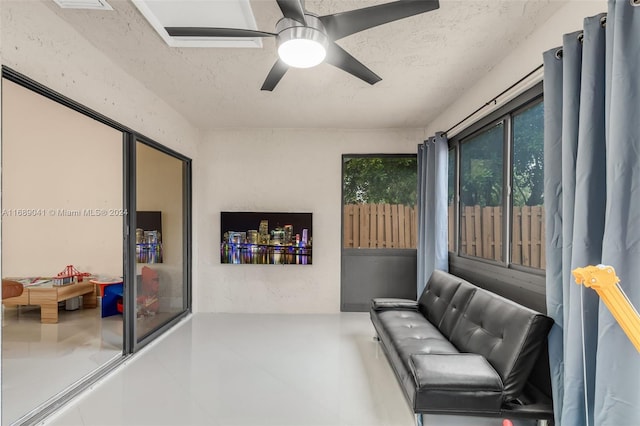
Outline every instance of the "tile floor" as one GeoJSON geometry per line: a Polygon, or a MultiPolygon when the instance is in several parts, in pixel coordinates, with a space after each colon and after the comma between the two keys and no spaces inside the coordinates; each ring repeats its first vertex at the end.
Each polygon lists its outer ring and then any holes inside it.
{"type": "MultiPolygon", "coordinates": [[[[59,322],[55,324],[40,324],[40,308],[35,306],[4,307],[2,326],[2,424],[8,424],[15,421],[68,387],[110,361],[122,356],[123,327],[122,316],[118,315],[101,318],[101,309],[83,309],[66,311],[63,304],[59,310],[59,322]]],[[[178,312],[164,312],[151,317],[138,317],[137,324],[139,336],[143,336],[174,317],[178,312]]]]}
{"type": "Polygon", "coordinates": [[[101,319],[99,309],[83,309],[72,311],[60,310],[58,324],[40,324],[40,307],[4,308],[2,327],[2,424],[9,424],[101,366],[122,354],[122,317],[116,316],[101,319]]]}
{"type": "MultiPolygon", "coordinates": [[[[414,424],[414,419],[391,369],[379,346],[372,338],[374,332],[367,313],[343,313],[323,315],[204,314],[191,315],[167,334],[147,347],[71,403],[42,423],[55,426],[92,425],[127,425],[322,426],[409,426],[414,424]]],[[[461,426],[501,426],[502,419],[443,416],[425,416],[424,425],[461,426]]],[[[520,426],[532,423],[518,422],[520,426]]]]}

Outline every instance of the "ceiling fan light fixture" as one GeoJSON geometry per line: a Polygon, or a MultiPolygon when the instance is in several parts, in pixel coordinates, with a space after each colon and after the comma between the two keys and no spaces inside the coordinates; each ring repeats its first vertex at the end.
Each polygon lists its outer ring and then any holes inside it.
{"type": "Polygon", "coordinates": [[[288,65],[297,68],[310,68],[318,65],[323,62],[326,56],[326,49],[321,42],[310,39],[301,39],[292,39],[282,43],[278,49],[278,56],[288,65]]]}
{"type": "Polygon", "coordinates": [[[300,68],[311,68],[323,62],[327,52],[328,40],[322,24],[318,18],[312,15],[305,15],[306,25],[303,25],[292,19],[284,18],[279,21],[276,27],[278,34],[277,38],[278,50],[278,54],[281,60],[291,67],[300,68]]]}
{"type": "MultiPolygon", "coordinates": [[[[305,9],[304,0],[276,0],[284,18],[277,21],[275,32],[267,32],[244,28],[214,28],[193,26],[187,27],[167,26],[162,29],[171,37],[250,38],[276,37],[279,58],[271,68],[261,88],[264,91],[273,91],[290,67],[309,68],[325,61],[338,68],[371,85],[381,81],[380,77],[337,44],[336,41],[348,36],[374,27],[438,9],[440,0],[403,0],[389,1],[373,6],[321,16],[310,13],[305,9]]],[[[136,3],[149,0],[132,0],[136,3]]]]}

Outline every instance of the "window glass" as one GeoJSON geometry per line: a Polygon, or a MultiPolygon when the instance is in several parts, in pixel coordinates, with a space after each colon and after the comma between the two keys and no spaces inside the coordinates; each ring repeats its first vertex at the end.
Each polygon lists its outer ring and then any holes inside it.
{"type": "Polygon", "coordinates": [[[455,251],[455,210],[454,206],[455,200],[455,149],[450,149],[448,153],[448,196],[447,194],[448,202],[448,249],[451,253],[455,251]]]}
{"type": "MultiPolygon", "coordinates": [[[[127,213],[123,205],[123,133],[88,116],[31,90],[31,82],[26,87],[2,77],[1,110],[2,134],[2,168],[1,172],[2,222],[1,258],[3,278],[11,277],[21,283],[19,296],[3,299],[1,335],[1,424],[36,424],[37,412],[52,404],[62,404],[55,399],[109,363],[123,357],[123,318],[116,310],[114,300],[114,314],[104,315],[99,297],[104,289],[117,286],[96,286],[95,282],[120,282],[123,274],[123,219],[127,213]],[[65,286],[53,286],[57,273],[67,274],[90,273],[90,276],[67,276],[65,286]],[[77,296],[69,299],[69,292],[77,296]]],[[[44,87],[45,94],[53,93],[44,87]]]]}
{"type": "Polygon", "coordinates": [[[534,105],[514,115],[512,119],[513,135],[512,216],[511,263],[536,268],[545,269],[545,254],[544,249],[545,241],[543,195],[544,190],[543,163],[544,126],[543,111],[543,103],[539,102],[534,105]]]}
{"type": "Polygon", "coordinates": [[[344,210],[343,231],[344,248],[415,248],[417,235],[417,214],[416,210],[417,188],[417,159],[415,155],[405,156],[362,156],[344,157],[343,172],[343,206],[344,210]]]}
{"type": "Polygon", "coordinates": [[[186,301],[185,270],[188,261],[185,257],[184,245],[185,217],[184,203],[185,177],[183,161],[138,140],[136,144],[136,253],[137,257],[136,272],[136,336],[139,343],[165,324],[186,310],[186,301]]]}
{"type": "Polygon", "coordinates": [[[468,139],[461,144],[460,187],[460,252],[465,255],[474,256],[497,261],[502,261],[502,233],[503,153],[504,123],[500,122],[488,129],[468,139]]]}

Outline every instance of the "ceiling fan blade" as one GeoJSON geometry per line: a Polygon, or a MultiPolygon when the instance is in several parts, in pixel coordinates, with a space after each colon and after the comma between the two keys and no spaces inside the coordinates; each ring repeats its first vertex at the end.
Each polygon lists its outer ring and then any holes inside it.
{"type": "Polygon", "coordinates": [[[280,59],[278,59],[270,71],[266,79],[261,88],[261,90],[268,91],[273,91],[276,86],[285,74],[289,67],[280,59]]]}
{"type": "Polygon", "coordinates": [[[335,43],[330,43],[325,61],[330,64],[349,73],[358,78],[372,85],[382,80],[381,78],[343,49],[335,43]]]}
{"type": "Polygon", "coordinates": [[[225,28],[190,27],[165,27],[165,29],[170,36],[183,37],[218,37],[239,38],[270,37],[276,36],[277,34],[247,29],[225,28]]]}
{"type": "Polygon", "coordinates": [[[330,15],[326,15],[319,18],[332,40],[338,40],[349,35],[380,25],[437,9],[439,8],[439,0],[402,0],[355,10],[330,15]]]}
{"type": "Polygon", "coordinates": [[[277,0],[277,2],[284,16],[284,17],[292,19],[304,25],[306,24],[304,14],[304,8],[301,0],[277,0]]]}

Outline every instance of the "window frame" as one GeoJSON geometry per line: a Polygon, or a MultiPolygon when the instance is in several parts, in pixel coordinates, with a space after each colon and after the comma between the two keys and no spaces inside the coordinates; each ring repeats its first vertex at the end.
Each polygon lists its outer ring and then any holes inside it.
{"type": "Polygon", "coordinates": [[[452,264],[460,263],[468,266],[476,262],[481,263],[483,268],[500,273],[510,270],[518,275],[522,273],[529,277],[534,276],[534,286],[535,290],[544,292],[544,283],[540,289],[540,281],[537,277],[545,278],[546,270],[512,263],[512,225],[513,203],[512,191],[513,187],[513,145],[514,141],[513,126],[513,117],[544,100],[542,81],[487,115],[474,122],[453,136],[449,138],[449,151],[453,150],[455,167],[453,180],[455,187],[453,193],[454,229],[455,235],[453,239],[454,244],[453,251],[449,250],[449,256],[452,264]],[[471,139],[501,122],[503,123],[503,176],[502,199],[502,260],[498,261],[461,253],[461,204],[460,200],[461,190],[461,146],[471,139]]]}
{"type": "MultiPolygon", "coordinates": [[[[401,247],[387,248],[345,247],[344,232],[345,221],[344,214],[344,196],[345,198],[344,183],[345,167],[347,159],[366,158],[411,158],[416,160],[416,192],[417,190],[417,177],[418,171],[417,167],[418,155],[417,153],[353,153],[349,154],[342,154],[341,175],[341,189],[340,193],[341,217],[341,250],[346,252],[353,251],[358,251],[363,253],[366,251],[379,254],[383,256],[399,253],[405,253],[410,250],[417,251],[417,239],[416,242],[416,247],[409,247],[399,248],[401,247]]],[[[416,204],[414,208],[417,214],[417,192],[416,195],[416,204]]]]}
{"type": "Polygon", "coordinates": [[[462,161],[462,155],[460,147],[474,138],[498,125],[502,124],[502,135],[503,139],[502,146],[503,163],[502,186],[501,190],[502,194],[502,206],[503,210],[501,228],[502,235],[504,236],[505,228],[505,217],[504,210],[505,202],[508,198],[508,191],[506,183],[508,182],[508,172],[505,171],[506,145],[504,142],[511,130],[511,127],[508,119],[508,115],[503,115],[489,122],[484,126],[477,129],[473,132],[459,139],[455,149],[457,153],[456,181],[457,189],[454,193],[457,193],[458,197],[454,202],[458,207],[456,215],[457,225],[454,229],[456,233],[455,239],[456,243],[456,254],[462,257],[481,260],[487,263],[506,266],[504,259],[507,259],[505,251],[505,245],[503,240],[501,253],[502,261],[498,261],[481,257],[461,253],[461,216],[460,187],[462,182],[462,178],[460,172],[460,165],[462,161]]]}

